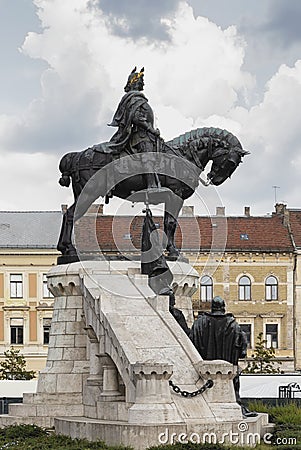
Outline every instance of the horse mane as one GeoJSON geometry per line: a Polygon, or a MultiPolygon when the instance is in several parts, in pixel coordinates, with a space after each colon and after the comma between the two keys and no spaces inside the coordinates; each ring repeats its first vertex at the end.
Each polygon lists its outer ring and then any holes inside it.
{"type": "Polygon", "coordinates": [[[166,144],[174,149],[178,149],[182,153],[183,149],[193,141],[197,141],[202,144],[202,148],[206,147],[210,141],[214,140],[224,147],[238,147],[242,149],[241,143],[239,141],[232,133],[224,129],[217,128],[211,127],[205,127],[192,130],[174,138],[166,143],[166,144]]]}

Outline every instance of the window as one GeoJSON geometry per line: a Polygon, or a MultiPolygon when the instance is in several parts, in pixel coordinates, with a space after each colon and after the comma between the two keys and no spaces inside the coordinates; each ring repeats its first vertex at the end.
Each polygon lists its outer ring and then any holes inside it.
{"type": "Polygon", "coordinates": [[[239,300],[251,300],[251,282],[248,276],[242,276],[239,280],[239,300]]]}
{"type": "Polygon", "coordinates": [[[53,297],[52,293],[49,290],[47,286],[47,275],[45,274],[43,274],[43,298],[48,298],[53,297]]]}
{"type": "Polygon", "coordinates": [[[278,283],[277,279],[273,276],[269,276],[266,280],[265,285],[265,299],[268,301],[274,300],[278,300],[278,283]]]}
{"type": "Polygon", "coordinates": [[[212,301],[213,295],[213,282],[211,277],[206,275],[201,278],[200,289],[200,291],[201,301],[204,302],[212,301]]]}
{"type": "Polygon", "coordinates": [[[23,278],[22,274],[11,274],[10,277],[10,297],[13,298],[23,298],[23,278]]]}
{"type": "Polygon", "coordinates": [[[14,344],[22,345],[23,343],[23,318],[12,318],[10,322],[10,334],[11,338],[9,343],[14,344]]]}
{"type": "Polygon", "coordinates": [[[43,345],[48,345],[49,343],[50,330],[51,322],[51,318],[44,318],[43,321],[43,345]]]}
{"type": "Polygon", "coordinates": [[[274,348],[278,348],[278,324],[266,324],[266,339],[267,343],[266,344],[267,348],[273,347],[274,348]]]}
{"type": "Polygon", "coordinates": [[[252,348],[252,331],[251,324],[239,324],[240,327],[243,332],[245,333],[247,342],[247,348],[252,348]]]}

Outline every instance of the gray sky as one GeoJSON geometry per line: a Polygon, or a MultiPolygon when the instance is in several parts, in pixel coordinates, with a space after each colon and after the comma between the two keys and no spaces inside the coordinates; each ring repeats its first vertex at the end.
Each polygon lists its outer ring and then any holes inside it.
{"type": "Polygon", "coordinates": [[[301,4],[299,0],[227,0],[162,0],[158,2],[124,0],[0,0],[0,46],[2,61],[0,79],[0,187],[3,194],[0,200],[0,210],[58,209],[61,203],[72,203],[71,191],[58,186],[58,161],[65,152],[80,150],[110,138],[114,131],[107,126],[123,93],[123,87],[132,66],[145,67],[145,92],[156,115],[156,123],[165,139],[169,139],[196,127],[217,126],[233,132],[251,153],[230,180],[217,189],[200,187],[196,196],[186,202],[194,203],[201,214],[223,203],[230,214],[241,214],[245,205],[250,206],[252,214],[264,214],[273,210],[274,200],[273,184],[279,186],[276,200],[285,202],[291,207],[301,207],[298,185],[301,166],[301,128],[299,124],[301,93],[301,4]]]}

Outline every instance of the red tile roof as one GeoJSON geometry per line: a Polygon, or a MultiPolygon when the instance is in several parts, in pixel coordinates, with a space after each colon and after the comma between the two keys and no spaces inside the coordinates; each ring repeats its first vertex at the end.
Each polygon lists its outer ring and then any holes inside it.
{"type": "Polygon", "coordinates": [[[293,237],[296,247],[301,247],[301,210],[299,209],[289,209],[289,220],[293,237]]]}
{"type": "Polygon", "coordinates": [[[270,251],[293,251],[293,247],[288,229],[283,223],[282,216],[276,216],[269,217],[229,217],[227,220],[228,229],[227,238],[227,250],[270,251]]]}
{"type": "MultiPolygon", "coordinates": [[[[284,225],[282,216],[274,214],[269,217],[224,217],[220,216],[204,217],[179,217],[179,224],[176,234],[176,241],[178,248],[182,248],[182,251],[207,251],[211,250],[222,251],[255,251],[290,252],[294,251],[288,228],[284,225]]],[[[95,230],[95,218],[88,216],[81,219],[81,225],[76,227],[76,247],[80,242],[83,249],[91,251],[100,249],[105,252],[112,251],[140,251],[140,244],[143,220],[143,216],[132,217],[128,216],[114,216],[98,215],[96,222],[96,234],[95,230]]],[[[294,215],[295,227],[298,232],[298,241],[301,247],[301,211],[296,219],[294,215]]],[[[163,217],[154,217],[154,221],[158,226],[159,233],[163,232],[163,217]]]]}

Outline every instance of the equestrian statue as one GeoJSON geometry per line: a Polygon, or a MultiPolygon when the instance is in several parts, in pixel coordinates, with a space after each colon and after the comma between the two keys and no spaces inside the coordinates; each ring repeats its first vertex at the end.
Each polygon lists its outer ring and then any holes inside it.
{"type": "Polygon", "coordinates": [[[164,232],[166,236],[166,252],[169,257],[179,257],[179,251],[176,247],[174,239],[178,216],[184,201],[193,194],[200,181],[204,184],[218,186],[228,179],[249,152],[245,151],[237,138],[230,132],[217,128],[197,128],[167,142],[161,138],[159,130],[154,127],[154,113],[142,91],[144,87],[144,68],[137,72],[135,67],[129,76],[124,90],[125,94],[120,101],[110,126],[116,127],[117,131],[108,142],[103,142],[80,152],[67,153],[60,161],[59,168],[62,175],[59,181],[60,185],[67,187],[72,184],[74,202],[65,212],[57,248],[69,263],[79,258],[72,242],[72,234],[74,223],[83,216],[91,205],[100,196],[105,197],[106,204],[112,196],[133,201],[143,201],[149,204],[165,203],[164,220],[164,232]],[[205,182],[200,176],[210,160],[212,163],[205,182]]]}

